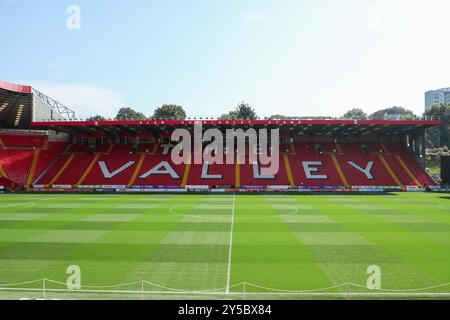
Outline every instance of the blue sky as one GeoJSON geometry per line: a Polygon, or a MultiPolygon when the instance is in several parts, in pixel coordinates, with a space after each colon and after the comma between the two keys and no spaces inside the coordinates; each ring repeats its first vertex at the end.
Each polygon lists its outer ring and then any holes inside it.
{"type": "Polygon", "coordinates": [[[450,86],[450,48],[448,21],[450,0],[417,1],[413,0],[176,0],[167,1],[135,0],[56,1],[52,0],[0,0],[0,20],[3,48],[0,52],[0,79],[32,85],[73,108],[82,117],[98,113],[113,117],[119,106],[131,106],[147,114],[163,103],[182,104],[190,116],[217,116],[231,109],[241,101],[246,101],[256,108],[260,116],[275,114],[298,115],[324,115],[339,116],[351,107],[361,107],[369,113],[385,107],[400,105],[421,113],[424,107],[424,94],[426,90],[450,86]],[[69,5],[77,5],[80,9],[81,30],[69,30],[66,23],[69,15],[66,11],[69,5]]]}

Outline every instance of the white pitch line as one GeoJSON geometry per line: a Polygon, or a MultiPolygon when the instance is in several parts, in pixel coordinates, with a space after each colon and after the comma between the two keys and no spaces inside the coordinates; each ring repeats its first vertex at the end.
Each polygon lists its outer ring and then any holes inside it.
{"type": "Polygon", "coordinates": [[[232,209],[231,222],[231,229],[230,236],[229,251],[228,262],[227,277],[226,290],[226,294],[229,294],[230,292],[230,282],[231,266],[232,248],[233,236],[234,222],[235,204],[235,200],[236,196],[234,192],[233,197],[232,209]]]}

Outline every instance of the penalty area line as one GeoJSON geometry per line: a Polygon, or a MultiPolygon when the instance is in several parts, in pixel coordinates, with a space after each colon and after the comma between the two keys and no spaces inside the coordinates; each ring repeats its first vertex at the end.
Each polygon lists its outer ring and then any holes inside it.
{"type": "Polygon", "coordinates": [[[230,293],[230,281],[231,267],[232,247],[233,237],[234,223],[235,205],[235,201],[236,195],[234,192],[233,194],[232,210],[231,219],[231,228],[230,232],[229,251],[228,259],[227,274],[227,278],[226,289],[225,293],[228,294],[230,293]]]}

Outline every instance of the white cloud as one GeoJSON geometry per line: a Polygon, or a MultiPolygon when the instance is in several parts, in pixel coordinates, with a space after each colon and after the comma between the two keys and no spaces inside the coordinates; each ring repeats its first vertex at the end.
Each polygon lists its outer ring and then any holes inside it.
{"type": "Polygon", "coordinates": [[[77,84],[57,83],[42,81],[26,81],[26,83],[59,102],[74,110],[78,119],[84,118],[98,114],[107,117],[114,117],[121,106],[124,106],[123,97],[121,94],[110,90],[90,85],[77,84]]]}

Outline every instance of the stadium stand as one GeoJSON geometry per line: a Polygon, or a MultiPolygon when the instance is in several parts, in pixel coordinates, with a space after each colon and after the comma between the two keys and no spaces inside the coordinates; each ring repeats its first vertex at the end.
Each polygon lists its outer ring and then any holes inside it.
{"type": "Polygon", "coordinates": [[[396,178],[393,178],[388,169],[384,164],[380,156],[383,155],[378,152],[371,152],[368,154],[364,154],[360,144],[341,144],[340,147],[342,151],[342,154],[337,154],[336,157],[340,164],[343,172],[347,178],[350,185],[357,186],[363,186],[369,184],[377,186],[395,186],[408,185],[407,181],[397,182],[396,178]]]}
{"type": "Polygon", "coordinates": [[[187,185],[206,185],[216,187],[224,187],[228,186],[230,188],[235,185],[235,181],[236,177],[235,170],[236,165],[232,164],[210,164],[206,162],[203,164],[191,164],[189,169],[184,171],[188,175],[185,182],[182,182],[181,186],[183,187],[187,185]]]}
{"type": "Polygon", "coordinates": [[[89,188],[138,189],[142,188],[217,189],[269,190],[273,189],[332,188],[339,190],[356,190],[362,187],[378,187],[410,189],[436,185],[423,168],[425,129],[442,123],[435,120],[361,120],[313,119],[291,120],[193,120],[87,121],[65,120],[61,113],[71,114],[69,109],[30,87],[14,85],[0,81],[0,176],[5,186],[31,189],[56,188],[68,189],[89,188]],[[261,163],[250,161],[248,154],[240,154],[235,150],[226,150],[235,159],[245,159],[245,163],[224,164],[196,163],[191,160],[186,164],[175,164],[171,157],[173,146],[170,142],[171,133],[178,128],[186,128],[192,132],[193,125],[202,124],[203,129],[218,129],[223,132],[227,129],[280,129],[279,171],[272,175],[263,175],[261,163]]]}
{"type": "Polygon", "coordinates": [[[16,183],[20,185],[26,185],[28,180],[29,175],[34,153],[32,150],[16,150],[0,149],[0,165],[5,173],[7,178],[16,183]]]}
{"type": "Polygon", "coordinates": [[[245,160],[245,164],[240,164],[240,185],[244,187],[247,186],[253,187],[262,186],[289,186],[290,184],[287,174],[285,166],[285,162],[280,157],[279,162],[279,169],[277,174],[271,175],[264,175],[261,170],[263,166],[257,162],[252,162],[251,164],[248,155],[245,160]]]}
{"type": "Polygon", "coordinates": [[[93,155],[81,154],[74,154],[70,155],[64,155],[61,161],[57,163],[62,166],[56,165],[53,172],[57,172],[53,176],[50,172],[46,175],[39,182],[39,184],[52,185],[66,185],[73,186],[77,185],[81,178],[88,168],[94,157],[93,155]]]}
{"type": "MultiPolygon", "coordinates": [[[[96,162],[82,183],[86,185],[122,185],[127,186],[133,174],[134,165],[138,163],[140,156],[136,154],[130,154],[127,147],[118,145],[114,147],[113,151],[107,154],[101,155],[96,159],[96,162]]],[[[109,150],[109,147],[105,150],[109,150]]]]}
{"type": "MultiPolygon", "coordinates": [[[[4,190],[5,189],[14,190],[17,186],[13,181],[9,180],[9,179],[2,176],[0,176],[0,186],[2,186],[4,190]]],[[[1,187],[0,189],[2,189],[1,187]]]]}
{"type": "Polygon", "coordinates": [[[171,160],[170,153],[171,147],[160,145],[152,149],[153,153],[140,152],[132,153],[132,146],[122,145],[110,145],[103,148],[107,152],[90,154],[66,152],[69,150],[76,150],[77,146],[68,147],[59,143],[51,145],[50,150],[0,150],[0,163],[11,179],[19,184],[26,185],[33,181],[37,184],[48,185],[64,185],[77,186],[81,185],[110,186],[159,186],[182,187],[188,186],[235,187],[300,186],[419,186],[435,184],[411,155],[407,151],[400,148],[393,152],[385,152],[387,146],[371,145],[369,154],[364,154],[361,144],[356,143],[328,144],[294,144],[295,154],[290,147],[280,154],[278,173],[273,176],[265,176],[261,174],[261,163],[250,163],[247,156],[245,164],[199,164],[175,165],[171,160]],[[30,179],[42,175],[37,181],[30,179]],[[33,166],[33,160],[38,161],[33,166]]]}
{"type": "Polygon", "coordinates": [[[46,137],[44,136],[22,135],[2,135],[1,138],[3,147],[10,148],[44,148],[46,137]]]}

